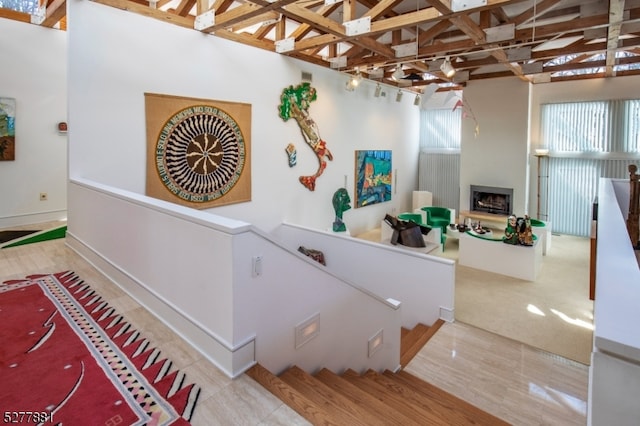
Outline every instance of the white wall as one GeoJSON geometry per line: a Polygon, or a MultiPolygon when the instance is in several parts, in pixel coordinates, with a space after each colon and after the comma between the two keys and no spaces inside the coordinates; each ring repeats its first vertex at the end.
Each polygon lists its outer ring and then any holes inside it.
{"type": "Polygon", "coordinates": [[[62,31],[49,29],[7,19],[0,19],[0,53],[3,59],[0,69],[0,97],[10,97],[16,99],[16,146],[15,161],[0,161],[0,228],[66,218],[67,136],[58,134],[56,123],[67,120],[67,74],[67,34],[62,31]],[[48,193],[48,201],[39,201],[40,192],[48,193]]]}
{"type": "Polygon", "coordinates": [[[528,91],[529,84],[514,77],[469,82],[464,91],[464,102],[476,118],[480,133],[475,136],[476,122],[470,117],[463,119],[462,126],[462,146],[460,171],[460,210],[469,210],[470,185],[477,185],[513,188],[512,210],[514,214],[522,215],[527,212],[528,188],[528,91]]]}
{"type": "Polygon", "coordinates": [[[344,220],[353,234],[377,227],[385,213],[410,209],[411,191],[416,189],[419,114],[411,96],[405,96],[401,103],[395,103],[395,91],[387,87],[387,97],[373,97],[374,83],[366,82],[354,92],[344,90],[347,77],[335,71],[293,60],[281,55],[246,46],[91,2],[75,0],[69,3],[69,79],[74,83],[69,86],[70,122],[69,142],[70,176],[86,178],[138,193],[144,193],[145,184],[146,144],[144,101],[144,92],[248,103],[252,105],[252,201],[213,209],[215,213],[249,222],[267,231],[284,220],[320,229],[330,227],[335,217],[331,201],[334,191],[346,184],[353,201],[354,173],[354,149],[393,149],[393,169],[397,171],[397,184],[392,201],[345,212],[344,220]],[[316,157],[304,141],[297,125],[292,120],[285,122],[279,117],[277,108],[283,88],[300,83],[302,70],[311,72],[318,97],[309,110],[334,157],[319,180],[313,193],[298,183],[298,176],[314,173],[318,165],[316,157]],[[294,143],[298,150],[298,166],[289,169],[285,149],[288,143],[294,143]]]}

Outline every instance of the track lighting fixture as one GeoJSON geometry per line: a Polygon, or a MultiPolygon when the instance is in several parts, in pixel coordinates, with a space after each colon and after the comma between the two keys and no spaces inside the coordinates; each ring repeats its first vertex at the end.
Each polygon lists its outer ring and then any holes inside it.
{"type": "Polygon", "coordinates": [[[397,81],[401,80],[404,76],[404,73],[401,65],[398,65],[393,73],[391,77],[392,80],[397,81]]]}
{"type": "Polygon", "coordinates": [[[447,78],[450,78],[454,76],[456,72],[455,68],[452,65],[450,60],[448,56],[447,56],[444,61],[441,65],[440,68],[441,70],[447,78]]]}
{"type": "Polygon", "coordinates": [[[351,78],[349,78],[346,83],[345,86],[345,90],[350,91],[354,91],[356,86],[353,83],[353,79],[351,78]]]}
{"type": "Polygon", "coordinates": [[[354,76],[350,77],[346,84],[346,90],[349,91],[353,91],[357,88],[359,84],[362,79],[362,76],[359,71],[354,76]]]}
{"type": "Polygon", "coordinates": [[[398,90],[396,97],[396,102],[400,102],[402,98],[403,94],[404,93],[400,90],[398,90]]]}
{"type": "Polygon", "coordinates": [[[377,84],[374,92],[374,96],[379,98],[382,92],[382,87],[378,82],[377,84]]]}
{"type": "Polygon", "coordinates": [[[415,106],[419,106],[421,102],[421,98],[420,94],[416,94],[416,96],[414,100],[414,104],[415,106]]]}

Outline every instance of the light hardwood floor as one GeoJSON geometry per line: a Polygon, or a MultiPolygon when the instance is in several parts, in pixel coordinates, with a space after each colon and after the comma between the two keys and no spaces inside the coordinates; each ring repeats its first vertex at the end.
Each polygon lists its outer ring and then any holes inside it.
{"type": "MultiPolygon", "coordinates": [[[[408,371],[515,425],[586,425],[586,408],[588,377],[588,367],[461,323],[450,323],[443,326],[407,367],[408,371]]],[[[174,362],[174,367],[185,372],[188,381],[197,383],[202,389],[192,422],[194,426],[225,425],[303,425],[308,423],[246,375],[230,380],[211,363],[83,259],[65,245],[64,239],[44,242],[0,250],[0,280],[15,279],[37,273],[52,273],[64,270],[74,270],[166,356],[174,362]]]]}

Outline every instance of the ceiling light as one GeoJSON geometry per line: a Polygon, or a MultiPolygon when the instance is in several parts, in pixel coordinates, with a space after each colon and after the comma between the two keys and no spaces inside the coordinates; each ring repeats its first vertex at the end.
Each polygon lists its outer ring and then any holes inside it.
{"type": "Polygon", "coordinates": [[[440,68],[441,70],[447,78],[451,78],[455,75],[456,71],[452,65],[450,60],[447,56],[444,61],[441,65],[440,68]]]}
{"type": "Polygon", "coordinates": [[[352,79],[353,83],[355,87],[357,87],[362,79],[362,76],[360,72],[358,70],[356,74],[352,79]]]}
{"type": "Polygon", "coordinates": [[[356,87],[356,85],[354,85],[354,80],[353,78],[349,78],[346,83],[345,88],[348,91],[354,91],[356,87]]]}
{"type": "Polygon", "coordinates": [[[403,94],[404,93],[400,90],[398,90],[396,97],[396,102],[400,102],[402,98],[403,94]]]}
{"type": "Polygon", "coordinates": [[[375,97],[380,97],[382,90],[382,86],[378,83],[376,86],[374,94],[375,97]]]}
{"type": "Polygon", "coordinates": [[[398,65],[393,73],[391,77],[393,81],[398,81],[404,77],[404,72],[402,71],[402,67],[399,65],[398,65]]]}
{"type": "Polygon", "coordinates": [[[421,102],[421,96],[418,94],[417,94],[414,100],[414,104],[415,106],[419,106],[421,102]]]}
{"type": "Polygon", "coordinates": [[[353,91],[357,88],[359,84],[362,79],[362,75],[358,70],[356,74],[356,75],[350,77],[346,84],[346,90],[349,91],[353,91]]]}

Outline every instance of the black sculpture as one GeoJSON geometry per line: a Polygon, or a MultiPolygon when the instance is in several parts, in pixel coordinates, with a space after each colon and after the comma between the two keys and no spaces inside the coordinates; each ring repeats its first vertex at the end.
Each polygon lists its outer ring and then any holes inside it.
{"type": "Polygon", "coordinates": [[[387,224],[392,227],[393,231],[390,243],[394,245],[399,244],[410,247],[426,247],[423,236],[428,234],[431,228],[419,224],[414,222],[401,220],[396,217],[387,214],[384,219],[387,224]]]}

